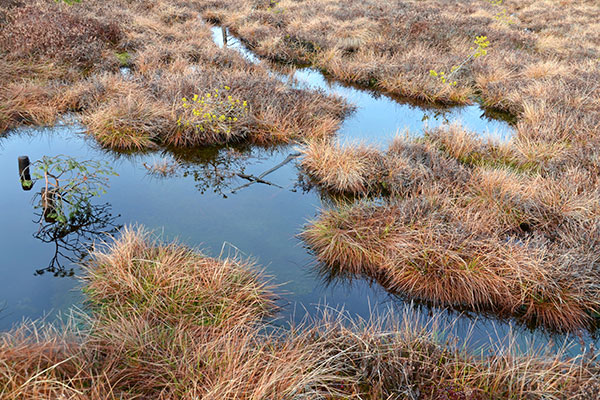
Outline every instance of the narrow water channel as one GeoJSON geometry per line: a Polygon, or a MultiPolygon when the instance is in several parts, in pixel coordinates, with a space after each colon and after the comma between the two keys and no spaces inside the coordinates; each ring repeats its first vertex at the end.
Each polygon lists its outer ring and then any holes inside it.
{"type": "MultiPolygon", "coordinates": [[[[247,183],[240,175],[259,175],[280,163],[296,150],[293,146],[278,147],[269,150],[243,147],[211,148],[180,152],[161,150],[142,154],[124,155],[102,149],[85,134],[85,129],[74,121],[47,128],[20,128],[0,137],[0,211],[0,251],[3,257],[0,266],[0,330],[6,330],[23,319],[54,318],[57,313],[82,304],[78,281],[77,252],[40,236],[41,225],[36,219],[33,197],[36,190],[23,191],[18,181],[17,156],[28,155],[32,160],[62,154],[81,160],[107,160],[119,175],[111,179],[109,192],[98,200],[107,224],[98,227],[86,240],[102,240],[106,231],[128,224],[140,224],[157,231],[166,241],[175,238],[210,255],[237,254],[253,258],[278,287],[282,309],[278,317],[279,324],[301,319],[306,313],[313,314],[323,305],[347,311],[350,315],[368,318],[373,311],[402,310],[411,306],[403,300],[389,295],[377,285],[360,279],[350,282],[327,282],[318,274],[314,258],[297,237],[303,225],[317,214],[322,202],[316,191],[305,191],[299,183],[298,170],[294,161],[267,175],[272,185],[247,183]],[[150,174],[146,167],[157,161],[178,166],[168,178],[150,174]]],[[[489,119],[477,105],[446,110],[424,109],[326,79],[320,72],[310,68],[297,69],[292,78],[273,67],[272,72],[293,85],[316,88],[341,95],[357,106],[357,110],[344,124],[340,131],[341,140],[359,140],[381,146],[405,129],[419,133],[426,124],[433,126],[458,120],[476,133],[509,136],[512,128],[506,122],[489,119]]],[[[562,343],[565,337],[530,331],[519,325],[482,316],[472,316],[422,307],[418,312],[439,314],[441,323],[453,321],[455,334],[481,344],[503,337],[509,332],[515,332],[519,342],[562,343]]],[[[262,62],[226,31],[227,46],[244,53],[251,62],[262,62]]],[[[213,33],[216,44],[224,46],[222,31],[214,27],[213,33]]]]}
{"type": "MultiPolygon", "coordinates": [[[[374,91],[361,89],[330,79],[313,67],[300,67],[291,69],[292,74],[286,73],[285,68],[275,63],[262,61],[276,77],[298,88],[320,89],[329,94],[339,95],[356,107],[356,111],[346,119],[338,133],[338,138],[342,141],[355,141],[383,147],[396,135],[407,131],[417,135],[427,127],[432,128],[451,123],[459,123],[471,131],[484,136],[489,136],[504,140],[508,139],[512,133],[512,127],[504,120],[491,118],[488,111],[481,108],[478,104],[446,108],[413,104],[399,101],[391,97],[374,91]]],[[[250,63],[261,63],[260,59],[226,28],[214,26],[211,28],[213,40],[219,47],[226,47],[241,53],[250,63]]]]}

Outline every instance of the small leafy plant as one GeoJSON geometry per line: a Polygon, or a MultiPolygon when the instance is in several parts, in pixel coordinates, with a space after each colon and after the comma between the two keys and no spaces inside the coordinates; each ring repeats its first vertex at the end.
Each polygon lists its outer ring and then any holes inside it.
{"type": "Polygon", "coordinates": [[[126,51],[122,52],[119,52],[115,53],[116,56],[121,66],[128,66],[130,63],[131,58],[131,54],[126,51]]]}
{"type": "Polygon", "coordinates": [[[430,70],[430,76],[438,78],[442,83],[447,84],[451,86],[457,86],[457,81],[452,79],[466,64],[475,59],[486,55],[490,43],[486,36],[477,36],[474,43],[477,46],[469,48],[472,52],[461,64],[452,66],[450,73],[447,74],[443,71],[430,70]]]}

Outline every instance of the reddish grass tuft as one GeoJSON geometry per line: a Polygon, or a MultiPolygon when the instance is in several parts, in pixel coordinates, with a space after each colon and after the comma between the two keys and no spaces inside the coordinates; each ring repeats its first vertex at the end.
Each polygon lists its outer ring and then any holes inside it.
{"type": "Polygon", "coordinates": [[[54,58],[61,61],[65,59],[74,64],[90,67],[101,59],[103,51],[108,44],[116,44],[120,39],[122,34],[117,24],[113,23],[104,23],[96,19],[82,16],[65,5],[62,6],[53,1],[35,1],[32,3],[9,9],[6,14],[7,21],[0,29],[0,49],[9,54],[21,58],[54,58]]]}

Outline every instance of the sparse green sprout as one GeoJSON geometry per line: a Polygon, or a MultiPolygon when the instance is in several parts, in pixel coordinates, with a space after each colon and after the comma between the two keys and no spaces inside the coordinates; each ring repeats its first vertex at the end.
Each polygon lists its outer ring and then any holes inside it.
{"type": "Polygon", "coordinates": [[[130,62],[131,58],[131,56],[127,51],[118,53],[117,51],[116,56],[121,66],[128,66],[130,62]]]}

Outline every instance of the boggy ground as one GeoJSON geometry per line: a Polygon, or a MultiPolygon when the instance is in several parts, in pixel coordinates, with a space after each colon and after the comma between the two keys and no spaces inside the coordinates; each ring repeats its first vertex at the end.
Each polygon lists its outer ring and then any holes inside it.
{"type": "Polygon", "coordinates": [[[432,0],[410,1],[405,0],[381,1],[293,0],[221,1],[204,2],[203,15],[230,27],[259,54],[280,61],[309,63],[338,79],[376,88],[394,94],[427,101],[454,103],[466,103],[478,100],[485,106],[507,111],[517,117],[512,150],[531,162],[557,168],[589,162],[597,158],[600,124],[600,4],[593,0],[563,1],[527,0],[523,1],[481,0],[452,1],[432,0]],[[477,36],[486,36],[489,43],[485,55],[470,59],[477,47],[474,43],[477,36]],[[431,70],[450,76],[453,66],[462,66],[447,82],[430,74],[431,70]]]}
{"type": "Polygon", "coordinates": [[[537,173],[513,156],[508,145],[482,139],[455,126],[427,131],[423,138],[397,137],[385,151],[363,146],[341,146],[330,141],[314,142],[305,148],[301,165],[314,184],[328,192],[354,195],[353,200],[323,211],[301,234],[321,261],[338,273],[366,275],[375,279],[394,292],[445,306],[467,307],[478,311],[491,310],[503,315],[517,316],[529,324],[570,331],[592,327],[600,313],[599,268],[597,260],[600,254],[600,193],[590,182],[596,180],[584,168],[572,168],[558,176],[537,173]]]}
{"type": "Polygon", "coordinates": [[[142,228],[125,228],[120,239],[94,252],[90,262],[85,265],[84,290],[88,297],[88,311],[62,330],[30,323],[0,335],[0,396],[4,399],[284,399],[496,399],[590,399],[599,396],[599,371],[595,354],[587,353],[575,358],[566,358],[561,354],[519,353],[514,346],[493,348],[476,355],[467,352],[431,322],[424,321],[408,312],[401,321],[378,319],[368,322],[352,322],[340,316],[326,315],[303,326],[280,330],[269,327],[264,318],[275,311],[272,287],[246,262],[237,258],[214,259],[175,243],[161,244],[142,228]]]}
{"type": "Polygon", "coordinates": [[[252,65],[233,51],[218,48],[211,40],[210,30],[199,17],[200,1],[105,1],[88,0],[70,5],[52,0],[12,1],[0,1],[0,132],[23,123],[51,125],[62,113],[75,112],[100,143],[113,149],[136,150],[163,144],[177,146],[209,145],[244,141],[257,144],[287,143],[333,134],[348,108],[341,100],[318,92],[291,89],[269,75],[263,67],[252,65]],[[120,67],[127,67],[129,72],[121,73],[120,67]]]}
{"type": "Polygon", "coordinates": [[[366,273],[390,289],[439,304],[465,306],[480,310],[488,307],[502,314],[518,315],[529,323],[568,331],[592,326],[600,311],[598,287],[598,204],[600,124],[600,5],[593,1],[548,2],[539,0],[517,1],[378,1],[283,0],[279,1],[220,1],[204,3],[203,16],[229,27],[259,54],[282,62],[311,64],[333,77],[408,98],[443,103],[475,102],[510,113],[517,118],[513,136],[506,143],[478,140],[457,126],[444,131],[428,132],[423,140],[396,141],[385,153],[363,146],[342,148],[327,141],[314,141],[305,148],[304,170],[324,190],[363,196],[384,196],[385,200],[325,211],[303,234],[321,260],[336,270],[366,273]],[[479,48],[475,42],[484,35],[490,44],[479,48]]]}

